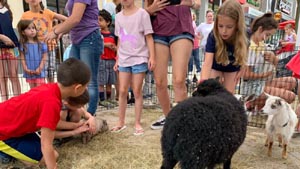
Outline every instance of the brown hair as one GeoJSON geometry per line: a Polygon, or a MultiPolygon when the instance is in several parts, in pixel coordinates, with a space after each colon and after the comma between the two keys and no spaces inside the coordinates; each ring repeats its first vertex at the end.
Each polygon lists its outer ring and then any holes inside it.
{"type": "MultiPolygon", "coordinates": [[[[25,43],[29,42],[28,41],[28,38],[22,33],[26,30],[24,29],[27,29],[30,24],[34,24],[35,29],[37,30],[36,26],[33,22],[33,20],[20,20],[17,25],[18,30],[20,38],[20,45],[22,45],[23,49],[23,51],[20,51],[25,53],[27,50],[25,43]]],[[[36,42],[39,43],[39,49],[41,49],[41,44],[39,40],[38,39],[37,33],[36,36],[32,39],[36,42]]]]}
{"type": "MultiPolygon", "coordinates": [[[[217,12],[217,16],[221,15],[229,17],[234,20],[236,21],[236,31],[234,35],[233,34],[233,39],[234,51],[235,61],[234,65],[238,65],[242,66],[246,65],[247,59],[247,50],[248,50],[247,46],[246,25],[245,27],[244,13],[241,5],[235,0],[227,0],[222,5],[217,12]]],[[[216,17],[216,18],[213,30],[214,36],[216,40],[217,52],[216,50],[215,56],[217,63],[222,64],[227,64],[229,60],[228,55],[227,49],[226,45],[224,41],[221,37],[218,30],[218,24],[219,20],[218,17],[216,17]]]]}
{"type": "Polygon", "coordinates": [[[278,23],[274,18],[272,13],[266,13],[260,17],[257,18],[252,22],[251,27],[251,32],[253,33],[257,31],[260,26],[262,28],[262,30],[266,30],[277,29],[278,25],[278,23]]]}
{"type": "Polygon", "coordinates": [[[83,94],[77,97],[69,97],[65,100],[67,101],[69,105],[73,106],[84,105],[88,103],[89,101],[89,94],[87,90],[85,90],[83,94]]]}

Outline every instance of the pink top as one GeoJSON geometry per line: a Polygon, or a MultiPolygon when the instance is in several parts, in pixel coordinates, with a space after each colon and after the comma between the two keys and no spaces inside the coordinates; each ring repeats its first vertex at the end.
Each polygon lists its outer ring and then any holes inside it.
{"type": "Polygon", "coordinates": [[[118,56],[119,66],[127,67],[148,62],[149,52],[145,39],[145,35],[152,34],[153,30],[152,28],[149,14],[143,9],[139,8],[134,14],[127,16],[123,15],[123,11],[119,12],[116,16],[115,25],[115,35],[119,37],[119,42],[120,42],[118,50],[118,56]]]}
{"type": "Polygon", "coordinates": [[[194,36],[194,30],[192,24],[192,18],[191,14],[190,7],[183,5],[171,5],[169,6],[168,6],[162,10],[157,12],[157,16],[155,18],[152,23],[153,27],[154,33],[161,36],[169,36],[176,35],[184,33],[189,33],[194,36]]]}

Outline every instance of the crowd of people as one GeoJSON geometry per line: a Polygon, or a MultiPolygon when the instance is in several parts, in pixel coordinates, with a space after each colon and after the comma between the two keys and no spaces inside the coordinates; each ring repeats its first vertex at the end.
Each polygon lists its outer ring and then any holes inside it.
{"type": "MultiPolygon", "coordinates": [[[[291,104],[300,93],[298,79],[294,77],[285,77],[273,78],[274,70],[278,62],[276,52],[266,50],[264,42],[277,31],[278,23],[273,17],[272,13],[267,13],[255,19],[251,26],[250,37],[248,36],[242,6],[235,0],[229,0],[223,3],[215,14],[212,10],[206,10],[206,22],[196,25],[196,15],[190,10],[197,10],[200,6],[200,0],[184,0],[178,1],[156,0],[146,0],[144,9],[136,6],[133,0],[116,0],[105,5],[99,12],[97,0],[68,1],[66,6],[68,17],[56,13],[44,8],[41,0],[27,0],[31,10],[24,13],[17,25],[19,41],[14,31],[12,24],[12,13],[6,0],[0,0],[0,88],[1,92],[0,115],[0,155],[3,159],[12,157],[22,161],[29,166],[36,164],[43,164],[50,168],[57,168],[56,160],[58,155],[53,146],[53,139],[69,137],[86,132],[95,134],[95,116],[98,105],[117,105],[119,118],[117,125],[111,128],[111,132],[117,133],[127,128],[125,121],[125,114],[128,101],[128,92],[130,88],[134,97],[134,108],[135,112],[134,135],[139,136],[145,133],[141,122],[143,106],[143,87],[145,76],[151,76],[153,71],[154,79],[146,78],[150,83],[155,82],[156,88],[156,93],[163,115],[149,127],[153,129],[160,129],[164,127],[165,118],[170,111],[171,107],[187,98],[186,80],[193,71],[193,62],[195,63],[198,83],[211,78],[220,77],[221,82],[227,90],[234,94],[237,86],[241,80],[241,91],[243,95],[256,94],[256,99],[246,108],[259,110],[263,107],[265,99],[264,92],[284,99],[291,104]],[[57,44],[57,40],[65,34],[71,34],[71,45],[65,61],[61,63],[55,73],[55,59],[54,48],[57,44]],[[23,75],[32,90],[21,94],[21,86],[18,77],[18,63],[21,59],[23,75]],[[168,74],[169,60],[171,60],[172,76],[172,84],[174,91],[174,104],[171,103],[168,91],[168,74]],[[116,101],[112,97],[112,84],[117,88],[116,101]],[[13,95],[9,95],[8,79],[11,83],[13,95]],[[56,26],[51,25],[55,19],[61,21],[56,26]],[[88,104],[87,110],[83,107],[88,104]],[[200,61],[204,60],[201,66],[200,61]]],[[[285,28],[286,35],[281,42],[282,46],[295,45],[296,35],[288,24],[285,28]]]]}

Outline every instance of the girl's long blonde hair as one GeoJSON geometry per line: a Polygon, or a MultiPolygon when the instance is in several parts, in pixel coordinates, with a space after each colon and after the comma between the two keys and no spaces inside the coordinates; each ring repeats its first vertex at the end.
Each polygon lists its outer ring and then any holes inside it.
{"type": "MultiPolygon", "coordinates": [[[[247,50],[248,52],[247,44],[246,27],[244,18],[244,13],[241,5],[235,0],[228,0],[218,9],[217,14],[217,16],[220,15],[226,16],[236,21],[236,32],[233,36],[232,38],[232,42],[234,46],[234,51],[235,61],[234,65],[245,66],[247,61],[247,50]]],[[[227,49],[226,45],[224,41],[221,37],[218,30],[218,21],[219,23],[218,17],[216,17],[216,18],[213,30],[214,35],[216,42],[216,51],[215,56],[217,63],[225,65],[229,63],[229,61],[227,49]]]]}

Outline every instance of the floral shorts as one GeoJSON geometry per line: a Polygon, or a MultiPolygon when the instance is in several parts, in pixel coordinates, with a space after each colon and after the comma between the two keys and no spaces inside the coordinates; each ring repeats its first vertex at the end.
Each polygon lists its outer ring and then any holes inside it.
{"type": "Polygon", "coordinates": [[[18,48],[0,48],[0,59],[17,59],[19,56],[19,52],[18,48]]]}

